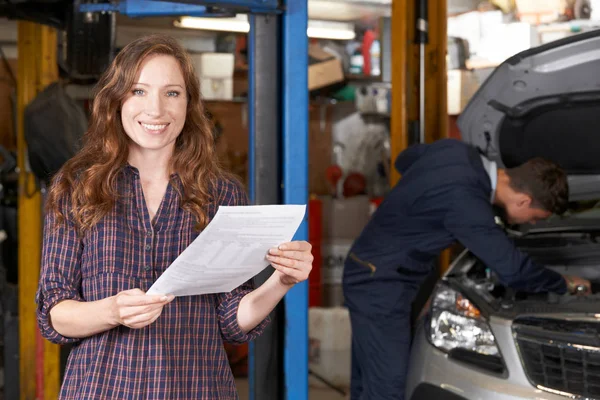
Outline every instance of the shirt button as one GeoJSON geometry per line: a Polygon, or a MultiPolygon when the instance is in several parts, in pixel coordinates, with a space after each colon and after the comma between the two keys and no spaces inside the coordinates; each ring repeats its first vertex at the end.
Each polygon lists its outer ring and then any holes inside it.
{"type": "Polygon", "coordinates": [[[146,232],[146,235],[150,237],[151,235],[152,237],[152,230],[151,232],[150,230],[146,232]]]}
{"type": "Polygon", "coordinates": [[[150,250],[151,248],[151,247],[148,243],[145,247],[146,250],[150,250]]]}
{"type": "Polygon", "coordinates": [[[148,271],[152,268],[148,265],[146,265],[145,267],[144,265],[144,270],[148,271]]]}

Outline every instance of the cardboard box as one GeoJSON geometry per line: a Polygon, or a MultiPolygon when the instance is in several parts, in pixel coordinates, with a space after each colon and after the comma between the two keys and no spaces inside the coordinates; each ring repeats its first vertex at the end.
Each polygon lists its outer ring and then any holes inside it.
{"type": "Polygon", "coordinates": [[[322,247],[322,263],[321,267],[322,281],[322,304],[326,307],[335,307],[344,305],[344,300],[342,284],[344,264],[354,240],[344,239],[331,239],[329,240],[324,240],[322,247]]]}
{"type": "Polygon", "coordinates": [[[567,5],[567,0],[515,0],[517,15],[520,21],[534,25],[554,22],[563,14],[567,5]]]}
{"type": "MultiPolygon", "coordinates": [[[[351,367],[351,344],[352,340],[350,320],[348,309],[344,307],[310,307],[309,312],[309,366],[316,375],[323,378],[329,384],[341,388],[348,389],[350,385],[351,367]]],[[[311,375],[310,386],[322,388],[328,388],[325,383],[315,378],[311,375]]]]}
{"type": "Polygon", "coordinates": [[[465,70],[449,70],[447,75],[448,83],[447,91],[448,111],[448,115],[456,115],[460,114],[466,105],[468,103],[479,87],[479,82],[476,75],[473,71],[465,70]]]}
{"type": "Polygon", "coordinates": [[[330,197],[322,197],[323,233],[323,239],[324,243],[330,240],[340,240],[344,239],[352,241],[358,237],[370,219],[370,201],[368,196],[363,195],[348,198],[338,199],[334,199],[330,197]]]}
{"type": "Polygon", "coordinates": [[[308,91],[317,89],[340,82],[344,80],[344,74],[342,62],[334,56],[320,48],[318,45],[311,45],[308,52],[309,56],[308,77],[308,91]]]}
{"type": "Polygon", "coordinates": [[[331,239],[324,242],[322,246],[322,261],[323,263],[321,271],[323,285],[341,285],[342,281],[344,264],[354,240],[344,239],[331,239]]]}

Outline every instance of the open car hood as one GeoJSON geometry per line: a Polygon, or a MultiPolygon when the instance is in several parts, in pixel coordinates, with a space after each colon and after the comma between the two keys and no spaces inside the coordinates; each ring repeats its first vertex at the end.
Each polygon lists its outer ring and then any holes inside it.
{"type": "Polygon", "coordinates": [[[568,172],[571,200],[600,199],[600,30],[576,35],[524,51],[510,58],[497,67],[476,93],[458,118],[458,125],[463,140],[478,147],[501,167],[514,167],[538,155],[559,163],[568,172]]]}

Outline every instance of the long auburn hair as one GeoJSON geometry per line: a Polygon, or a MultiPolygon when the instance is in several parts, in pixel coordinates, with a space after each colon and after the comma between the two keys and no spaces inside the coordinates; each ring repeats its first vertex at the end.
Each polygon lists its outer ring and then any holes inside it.
{"type": "Polygon", "coordinates": [[[218,179],[231,176],[223,171],[217,161],[211,124],[207,118],[200,96],[199,82],[190,58],[186,51],[174,38],[164,35],[151,35],[134,40],[121,50],[97,83],[88,130],[84,133],[81,150],[64,165],[54,178],[47,198],[46,211],[55,213],[58,224],[70,218],[80,232],[88,230],[100,221],[113,207],[117,198],[117,181],[121,168],[127,163],[129,139],[122,126],[120,115],[121,104],[132,88],[142,63],[150,56],[159,55],[173,56],[178,62],[184,78],[188,101],[185,124],[176,141],[170,164],[170,173],[178,173],[183,189],[181,206],[196,217],[198,230],[204,228],[209,223],[205,207],[213,198],[212,189],[218,179]],[[64,215],[61,204],[65,199],[69,204],[69,215],[64,215]]]}

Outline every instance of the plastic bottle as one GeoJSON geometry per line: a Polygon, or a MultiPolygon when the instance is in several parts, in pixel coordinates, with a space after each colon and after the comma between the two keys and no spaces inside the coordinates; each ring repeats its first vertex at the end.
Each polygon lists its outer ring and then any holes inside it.
{"type": "Polygon", "coordinates": [[[372,44],[370,49],[371,67],[371,76],[378,76],[381,74],[380,55],[380,44],[379,40],[374,40],[372,44]]]}

